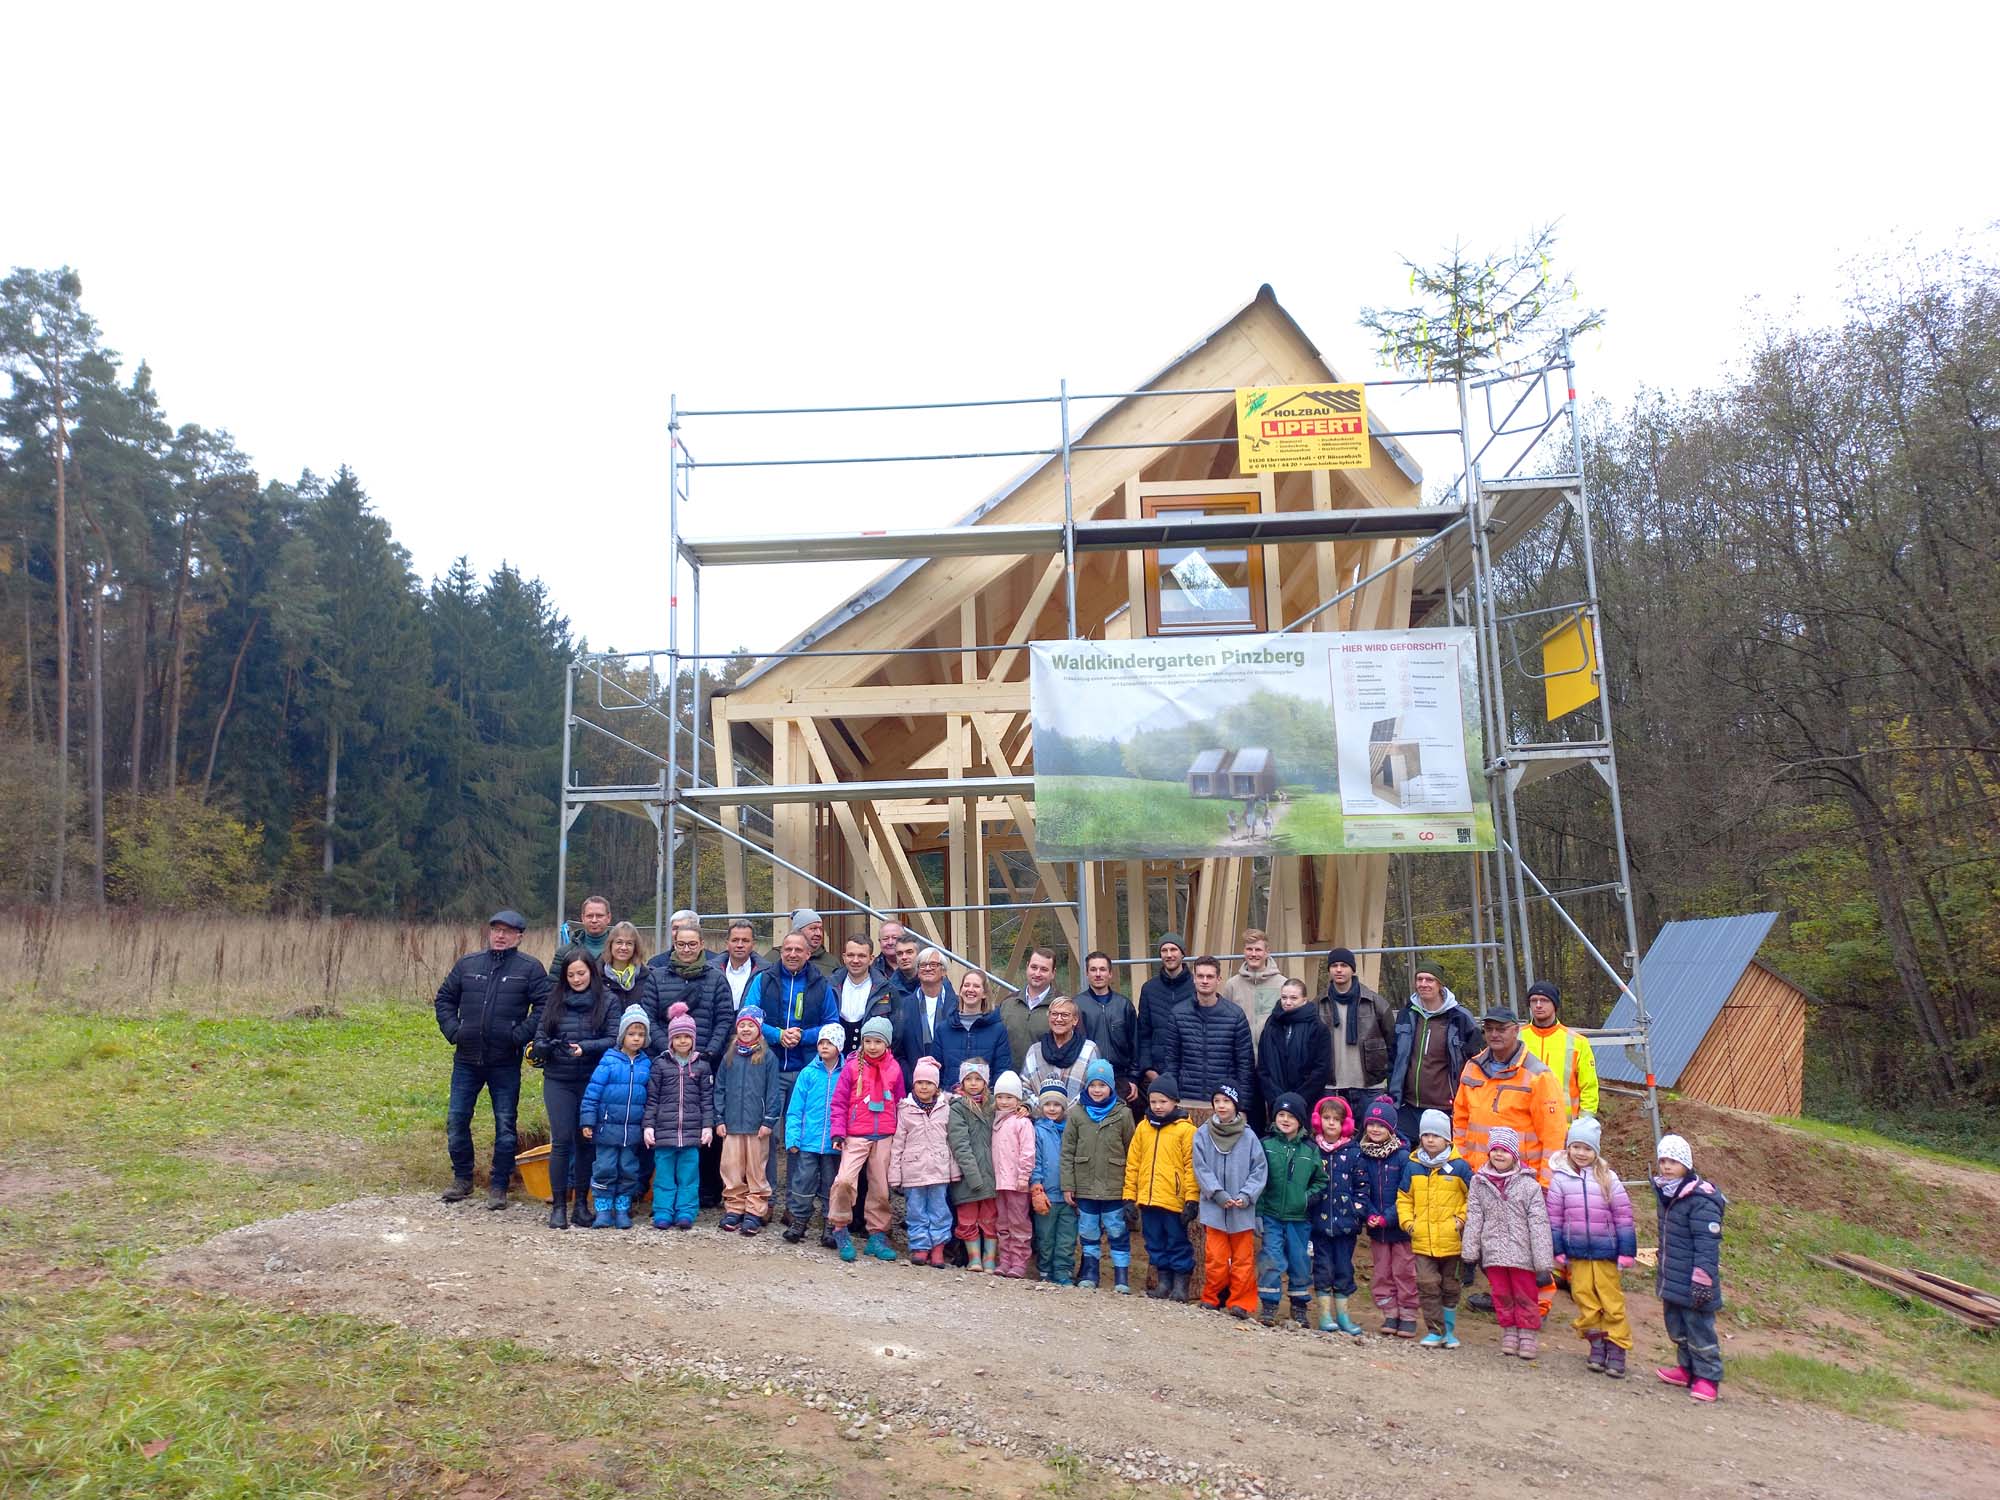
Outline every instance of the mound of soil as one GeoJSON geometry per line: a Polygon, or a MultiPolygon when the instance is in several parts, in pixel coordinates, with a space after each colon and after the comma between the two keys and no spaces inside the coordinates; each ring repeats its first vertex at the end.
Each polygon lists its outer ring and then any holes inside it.
{"type": "Polygon", "coordinates": [[[152,1264],[170,1281],[318,1310],[352,1313],[445,1336],[515,1338],[573,1359],[582,1353],[632,1374],[684,1369],[789,1391],[816,1412],[863,1400],[926,1433],[1023,1452],[1081,1452],[1123,1474],[1267,1497],[1424,1495],[1508,1485],[1618,1495],[1878,1496],[1905,1488],[1914,1474],[1938,1500],[1991,1495],[1990,1449],[1895,1432],[1729,1390],[1720,1406],[1700,1409],[1650,1376],[1665,1348],[1656,1305],[1632,1298],[1640,1342],[1626,1383],[1587,1374],[1561,1297],[1537,1365],[1501,1358],[1490,1318],[1466,1312],[1458,1352],[1424,1352],[1408,1341],[1269,1331],[1188,1306],[877,1262],[843,1265],[827,1252],[717,1234],[709,1218],[693,1233],[546,1230],[530,1205],[497,1214],[410,1196],[367,1200],[251,1225],[152,1264]]]}

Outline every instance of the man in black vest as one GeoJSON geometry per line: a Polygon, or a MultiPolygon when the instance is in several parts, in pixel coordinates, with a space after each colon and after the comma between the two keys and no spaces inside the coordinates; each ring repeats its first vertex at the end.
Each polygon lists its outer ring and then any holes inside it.
{"type": "Polygon", "coordinates": [[[492,1169],[487,1207],[504,1210],[517,1147],[516,1121],[523,1051],[536,1029],[541,1009],[550,997],[550,980],[541,962],[517,949],[527,922],[518,911],[503,908],[489,919],[487,949],[461,958],[447,975],[434,1000],[439,1030],[455,1048],[445,1133],[454,1182],[442,1196],[445,1202],[461,1202],[473,1192],[474,1150],[470,1125],[480,1090],[488,1092],[495,1123],[492,1169]]]}

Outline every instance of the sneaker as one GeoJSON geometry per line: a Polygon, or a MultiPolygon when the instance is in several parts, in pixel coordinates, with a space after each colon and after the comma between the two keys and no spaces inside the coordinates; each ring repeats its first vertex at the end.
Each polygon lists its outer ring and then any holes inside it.
{"type": "Polygon", "coordinates": [[[868,1237],[864,1252],[880,1261],[891,1262],[898,1258],[892,1245],[884,1235],[872,1233],[868,1237]]]}
{"type": "Polygon", "coordinates": [[[724,1232],[733,1233],[737,1232],[741,1225],[745,1216],[740,1213],[727,1213],[722,1219],[718,1227],[724,1232]]]}
{"type": "Polygon", "coordinates": [[[738,1232],[745,1237],[753,1236],[760,1232],[763,1225],[762,1219],[755,1215],[744,1215],[738,1232]]]}
{"type": "Polygon", "coordinates": [[[845,1263],[852,1263],[858,1258],[858,1250],[853,1242],[851,1234],[846,1228],[833,1230],[832,1237],[840,1259],[845,1263]]]}
{"type": "Polygon", "coordinates": [[[1692,1379],[1689,1388],[1689,1396],[1695,1401],[1703,1403],[1715,1403],[1719,1397],[1719,1390],[1716,1383],[1700,1378],[1692,1379]]]}
{"type": "Polygon", "coordinates": [[[1673,1386],[1685,1388],[1691,1385],[1692,1377],[1689,1371],[1681,1366],[1661,1367],[1656,1369],[1656,1375],[1663,1382],[1673,1386]]]}

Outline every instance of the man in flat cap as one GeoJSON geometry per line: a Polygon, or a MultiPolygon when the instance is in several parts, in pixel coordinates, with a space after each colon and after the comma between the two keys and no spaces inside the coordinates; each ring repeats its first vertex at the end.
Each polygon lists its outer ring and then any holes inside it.
{"type": "Polygon", "coordinates": [[[474,1153],[470,1122],[481,1090],[487,1091],[496,1127],[487,1207],[505,1209],[517,1148],[516,1122],[523,1054],[550,994],[550,980],[542,962],[518,950],[527,919],[512,908],[496,911],[487,923],[487,948],[458,959],[437,992],[434,1009],[441,1033],[455,1047],[445,1132],[454,1182],[442,1195],[445,1202],[461,1202],[473,1194],[474,1153]]]}

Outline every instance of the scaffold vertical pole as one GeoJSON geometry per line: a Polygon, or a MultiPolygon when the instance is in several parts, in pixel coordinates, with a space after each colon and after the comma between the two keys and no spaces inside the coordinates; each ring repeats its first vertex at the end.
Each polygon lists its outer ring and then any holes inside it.
{"type": "Polygon", "coordinates": [[[559,930],[566,911],[566,886],[569,845],[572,768],[572,722],[574,715],[574,690],[577,667],[573,660],[565,664],[564,710],[561,759],[561,781],[559,793],[559,832],[555,895],[555,915],[559,930]]]}
{"type": "Polygon", "coordinates": [[[660,891],[654,916],[656,952],[662,937],[665,918],[675,904],[677,893],[674,868],[675,824],[673,813],[677,793],[679,640],[678,633],[679,540],[678,513],[680,482],[677,393],[670,396],[668,432],[668,485],[669,491],[667,577],[668,613],[667,764],[663,773],[666,805],[658,837],[658,858],[661,863],[660,891]]]}
{"type": "MultiPolygon", "coordinates": [[[[1077,633],[1075,555],[1075,525],[1072,471],[1072,434],[1067,381],[1065,377],[1059,381],[1064,519],[1064,573],[1067,640],[1075,640],[1077,633]]],[[[1091,922],[1088,865],[1078,860],[1073,871],[1080,951],[1071,954],[1077,981],[1083,978],[1083,955],[1091,949],[1091,922]]],[[[1061,891],[1051,891],[1050,896],[1060,900],[1061,891]]]]}

